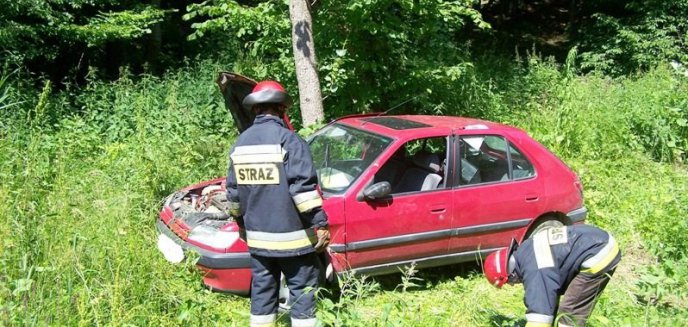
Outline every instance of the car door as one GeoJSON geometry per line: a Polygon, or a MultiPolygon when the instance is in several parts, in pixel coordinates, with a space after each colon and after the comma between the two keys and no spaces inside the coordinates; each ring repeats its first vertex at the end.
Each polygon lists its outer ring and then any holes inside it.
{"type": "Polygon", "coordinates": [[[415,262],[420,266],[433,265],[447,253],[452,223],[452,189],[446,186],[448,173],[444,167],[447,159],[448,137],[442,136],[416,139],[400,145],[387,157],[382,159],[384,163],[375,166],[378,170],[363,183],[369,185],[382,182],[390,182],[391,194],[383,199],[365,201],[360,195],[355,201],[346,202],[346,255],[349,268],[355,271],[373,274],[396,272],[398,268],[415,262]]]}
{"type": "Polygon", "coordinates": [[[496,248],[508,245],[512,237],[520,239],[528,223],[537,216],[543,206],[540,199],[543,186],[531,161],[526,158],[514,142],[501,135],[475,134],[471,135],[459,135],[456,139],[458,151],[457,174],[453,191],[454,205],[454,215],[453,234],[449,249],[451,253],[463,252],[475,255],[479,252],[489,252],[496,248]]]}

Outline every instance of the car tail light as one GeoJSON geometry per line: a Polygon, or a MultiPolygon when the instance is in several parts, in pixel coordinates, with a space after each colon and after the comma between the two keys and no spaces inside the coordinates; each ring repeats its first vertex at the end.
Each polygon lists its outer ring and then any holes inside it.
{"type": "Polygon", "coordinates": [[[224,231],[214,228],[206,226],[197,226],[191,230],[188,236],[188,240],[189,240],[204,244],[217,249],[226,249],[233,245],[239,237],[239,233],[236,231],[224,231]]]}

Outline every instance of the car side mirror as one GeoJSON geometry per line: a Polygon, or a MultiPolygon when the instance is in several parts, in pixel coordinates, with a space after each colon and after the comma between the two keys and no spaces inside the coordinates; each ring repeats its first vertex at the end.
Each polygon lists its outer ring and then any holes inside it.
{"type": "Polygon", "coordinates": [[[362,198],[367,201],[372,200],[377,200],[388,196],[391,192],[391,184],[386,181],[382,181],[384,182],[379,182],[369,186],[364,189],[362,193],[362,198]]]}

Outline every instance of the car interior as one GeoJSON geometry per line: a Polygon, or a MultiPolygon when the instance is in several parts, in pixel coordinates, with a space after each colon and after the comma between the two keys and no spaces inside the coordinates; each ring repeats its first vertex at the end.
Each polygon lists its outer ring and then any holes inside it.
{"type": "Polygon", "coordinates": [[[446,160],[446,138],[436,138],[412,141],[399,148],[375,175],[374,182],[388,181],[392,188],[392,194],[432,190],[444,187],[444,168],[446,160]]]}
{"type": "MultiPolygon", "coordinates": [[[[376,174],[373,182],[389,181],[393,194],[433,190],[445,187],[446,145],[446,138],[429,138],[410,141],[398,149],[376,174]]],[[[529,177],[534,175],[533,166],[523,155],[502,137],[491,135],[476,135],[460,137],[459,144],[460,168],[460,185],[471,185],[504,181],[529,177]],[[510,177],[509,157],[512,162],[512,171],[510,177]],[[510,152],[507,155],[507,146],[510,152]]]]}
{"type": "Polygon", "coordinates": [[[503,138],[498,136],[489,135],[485,136],[475,136],[461,137],[460,142],[461,170],[461,185],[466,185],[504,181],[529,177],[534,175],[533,167],[523,155],[503,138]],[[509,175],[509,158],[511,158],[512,164],[512,176],[509,175]],[[508,145],[510,154],[505,151],[508,145]]]}
{"type": "MultiPolygon", "coordinates": [[[[461,138],[459,142],[460,147],[461,165],[461,184],[465,185],[485,183],[505,180],[509,179],[509,170],[506,152],[502,149],[496,149],[489,146],[486,141],[489,138],[498,138],[494,136],[467,136],[461,138]]],[[[501,144],[506,146],[506,143],[501,144]]]]}

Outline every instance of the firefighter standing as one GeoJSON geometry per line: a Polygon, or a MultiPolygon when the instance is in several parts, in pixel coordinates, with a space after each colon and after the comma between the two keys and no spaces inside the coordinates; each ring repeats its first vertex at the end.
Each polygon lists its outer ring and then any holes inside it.
{"type": "Polygon", "coordinates": [[[494,252],[487,256],[484,263],[484,272],[489,282],[499,288],[506,283],[512,284],[520,282],[524,283],[527,327],[550,326],[555,322],[555,314],[559,326],[584,326],[594,306],[599,294],[603,291],[621,258],[621,254],[618,245],[612,236],[604,230],[588,225],[576,225],[544,229],[525,241],[518,247],[514,240],[509,248],[494,252]],[[558,298],[563,295],[561,302],[558,298]]]}
{"type": "Polygon", "coordinates": [[[315,295],[321,270],[316,252],[322,251],[329,243],[328,219],[321,207],[322,199],[317,188],[317,177],[310,151],[305,141],[284,126],[284,121],[280,119],[291,104],[291,99],[282,86],[274,81],[264,81],[257,84],[241,104],[246,108],[254,111],[257,115],[252,126],[242,133],[231,150],[227,181],[227,190],[232,214],[241,228],[251,256],[252,281],[250,326],[275,326],[278,307],[278,295],[281,272],[285,277],[290,293],[292,326],[315,326],[315,295]]]}

